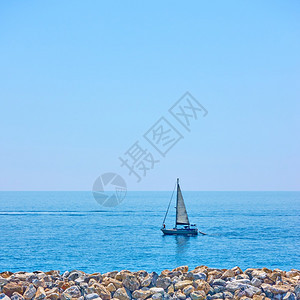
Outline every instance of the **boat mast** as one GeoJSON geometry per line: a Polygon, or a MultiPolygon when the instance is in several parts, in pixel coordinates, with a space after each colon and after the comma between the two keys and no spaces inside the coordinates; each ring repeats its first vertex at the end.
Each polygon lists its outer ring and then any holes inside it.
{"type": "Polygon", "coordinates": [[[176,188],[176,183],[175,185],[170,199],[166,213],[164,218],[162,226],[164,226],[167,215],[169,210],[170,206],[173,196],[174,192],[176,188]]]}
{"type": "Polygon", "coordinates": [[[176,206],[176,213],[175,224],[175,228],[177,228],[177,222],[178,208],[178,192],[179,188],[178,190],[179,184],[179,178],[177,178],[177,191],[176,206]]]}

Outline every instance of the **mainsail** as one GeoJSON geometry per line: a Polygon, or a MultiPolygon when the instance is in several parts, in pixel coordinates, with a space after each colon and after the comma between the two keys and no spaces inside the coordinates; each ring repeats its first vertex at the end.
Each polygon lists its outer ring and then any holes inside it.
{"type": "Polygon", "coordinates": [[[179,181],[177,178],[177,195],[176,214],[176,225],[189,225],[189,221],[185,205],[182,195],[181,190],[179,185],[179,181]]]}

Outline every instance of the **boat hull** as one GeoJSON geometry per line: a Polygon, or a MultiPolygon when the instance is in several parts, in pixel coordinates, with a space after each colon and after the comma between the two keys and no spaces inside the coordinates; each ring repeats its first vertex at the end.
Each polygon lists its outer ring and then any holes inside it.
{"type": "Polygon", "coordinates": [[[168,229],[162,228],[161,231],[162,231],[164,235],[181,235],[190,236],[194,236],[198,235],[198,230],[197,228],[179,229],[168,229]]]}

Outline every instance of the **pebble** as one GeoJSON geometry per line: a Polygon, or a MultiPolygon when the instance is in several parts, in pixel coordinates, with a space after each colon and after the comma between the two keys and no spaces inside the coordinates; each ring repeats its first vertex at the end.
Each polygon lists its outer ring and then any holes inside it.
{"type": "Polygon", "coordinates": [[[92,293],[90,294],[89,294],[85,296],[86,300],[96,300],[97,298],[97,300],[101,299],[97,293],[92,293]]]}
{"type": "Polygon", "coordinates": [[[242,271],[238,266],[231,269],[220,269],[201,266],[197,267],[193,270],[189,270],[188,266],[181,266],[170,270],[163,270],[159,276],[156,272],[149,273],[143,270],[132,272],[128,270],[114,271],[103,274],[98,273],[88,274],[78,270],[66,271],[61,275],[59,271],[53,270],[46,272],[39,271],[33,272],[20,272],[12,273],[7,271],[0,273],[0,300],[118,300],[129,300],[133,299],[144,300],[189,300],[230,299],[245,300],[249,299],[258,300],[300,300],[300,271],[295,269],[287,272],[278,269],[272,270],[266,268],[258,269],[252,268],[242,271]]]}

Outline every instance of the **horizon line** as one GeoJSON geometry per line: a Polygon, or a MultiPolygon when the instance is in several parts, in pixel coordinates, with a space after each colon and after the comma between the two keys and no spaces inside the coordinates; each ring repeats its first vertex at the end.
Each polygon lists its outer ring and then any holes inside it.
{"type": "MultiPolygon", "coordinates": [[[[300,190],[186,190],[183,192],[300,192],[300,190]]],[[[89,192],[93,193],[93,191],[91,190],[0,190],[0,192],[89,192]]],[[[127,190],[127,192],[172,192],[172,190],[127,190]]],[[[116,192],[113,190],[106,190],[102,192],[116,192]]]]}

